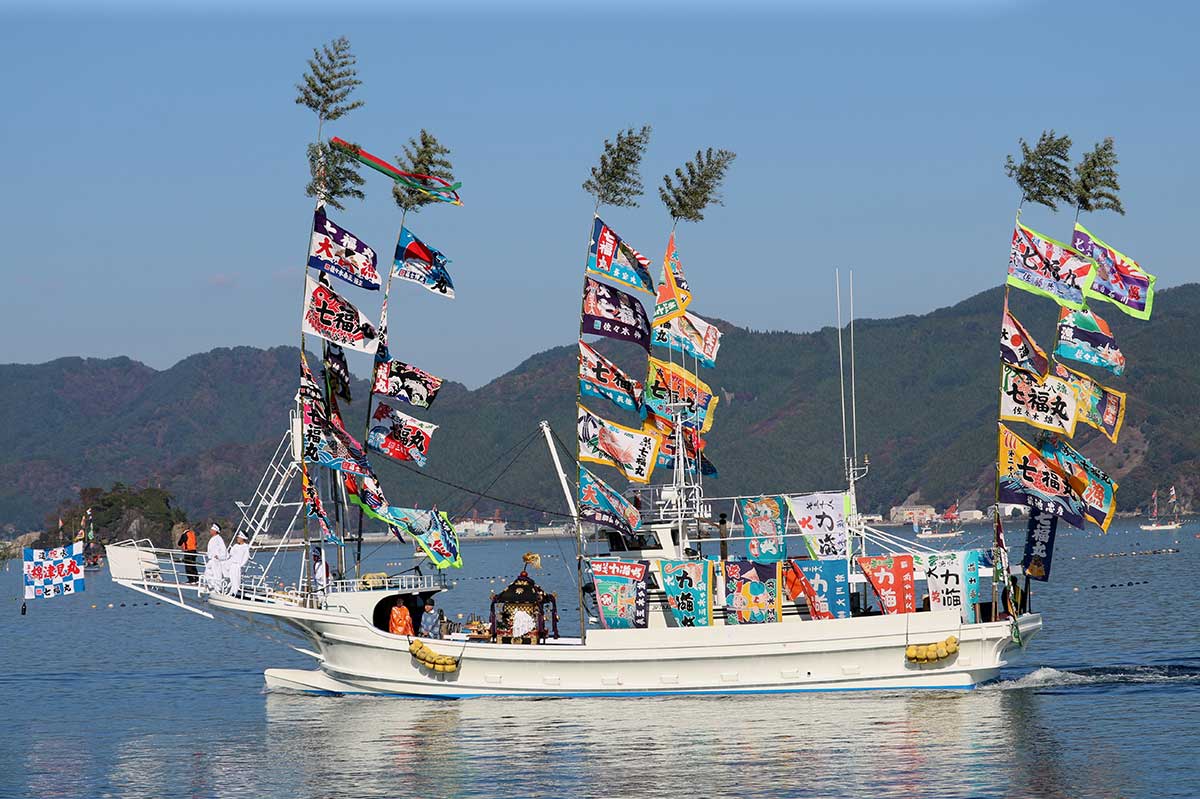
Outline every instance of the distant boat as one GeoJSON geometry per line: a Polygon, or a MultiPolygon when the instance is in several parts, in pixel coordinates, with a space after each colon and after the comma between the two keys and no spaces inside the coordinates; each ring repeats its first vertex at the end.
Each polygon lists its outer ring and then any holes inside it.
{"type": "Polygon", "coordinates": [[[926,522],[916,537],[922,539],[940,539],[956,537],[962,535],[965,531],[956,523],[959,521],[958,504],[956,500],[942,515],[931,522],[926,522]],[[943,530],[943,523],[947,529],[943,530]]]}
{"type": "Polygon", "coordinates": [[[1177,497],[1175,487],[1171,485],[1169,496],[1169,502],[1173,510],[1173,518],[1168,521],[1160,521],[1158,510],[1158,492],[1157,488],[1153,491],[1151,512],[1148,523],[1139,525],[1141,530],[1150,531],[1163,531],[1180,529],[1182,525],[1179,516],[1177,497]]]}

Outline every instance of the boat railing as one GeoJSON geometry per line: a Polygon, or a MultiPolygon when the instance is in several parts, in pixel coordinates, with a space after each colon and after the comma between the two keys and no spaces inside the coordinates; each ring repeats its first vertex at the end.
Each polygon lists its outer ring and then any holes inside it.
{"type": "Polygon", "coordinates": [[[112,580],[124,586],[173,605],[207,616],[212,616],[187,602],[190,593],[193,603],[204,587],[201,578],[205,567],[206,555],[201,552],[186,552],[182,550],[155,546],[149,538],[126,540],[107,545],[105,554],[112,580]]]}

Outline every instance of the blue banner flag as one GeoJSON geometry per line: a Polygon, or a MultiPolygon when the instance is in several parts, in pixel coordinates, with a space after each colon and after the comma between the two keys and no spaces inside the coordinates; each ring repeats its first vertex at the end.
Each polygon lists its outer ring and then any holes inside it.
{"type": "Polygon", "coordinates": [[[660,560],[660,566],[664,591],[667,596],[669,607],[679,627],[699,627],[712,625],[712,614],[713,562],[706,560],[660,560]]]}
{"type": "Polygon", "coordinates": [[[85,588],[84,567],[84,543],[80,541],[63,547],[48,549],[23,548],[24,599],[46,598],[83,592],[85,588]]]}

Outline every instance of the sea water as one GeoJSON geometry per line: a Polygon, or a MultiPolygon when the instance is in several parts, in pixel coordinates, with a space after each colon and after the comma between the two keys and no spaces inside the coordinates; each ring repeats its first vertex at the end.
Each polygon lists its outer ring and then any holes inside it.
{"type": "MultiPolygon", "coordinates": [[[[998,680],[973,691],[855,692],[753,696],[529,700],[513,699],[425,700],[381,697],[321,697],[265,692],[261,670],[268,667],[311,668],[312,659],[286,646],[163,604],[110,583],[106,571],[88,574],[85,593],[28,603],[28,615],[20,616],[20,563],[12,562],[0,577],[0,797],[477,797],[520,796],[804,797],[1199,797],[1200,788],[1200,620],[1194,576],[1200,569],[1200,524],[1165,532],[1145,532],[1117,521],[1108,535],[1060,529],[1050,583],[1034,583],[1033,602],[1046,626],[998,680]],[[1180,553],[1091,557],[1170,547],[1180,553]]],[[[520,569],[524,551],[540,552],[545,568],[533,576],[559,595],[562,635],[577,634],[573,544],[560,540],[467,540],[455,590],[438,597],[447,615],[486,614],[491,592],[501,590],[520,569]]],[[[383,570],[409,553],[395,544],[368,549],[367,570],[383,570]]],[[[943,548],[982,545],[990,533],[981,526],[943,548]]]]}

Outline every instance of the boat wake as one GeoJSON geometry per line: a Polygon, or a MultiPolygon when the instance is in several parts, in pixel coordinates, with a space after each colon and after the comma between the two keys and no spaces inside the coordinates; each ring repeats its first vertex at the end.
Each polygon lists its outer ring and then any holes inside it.
{"type": "Polygon", "coordinates": [[[1086,667],[1063,670],[1047,667],[1041,667],[1019,678],[1004,680],[980,686],[980,690],[1021,690],[1081,686],[1096,687],[1167,684],[1179,686],[1200,686],[1200,666],[1184,664],[1145,665],[1086,667]]]}

